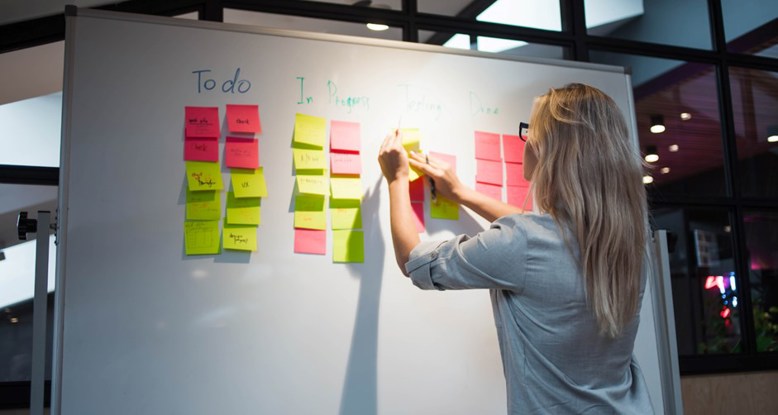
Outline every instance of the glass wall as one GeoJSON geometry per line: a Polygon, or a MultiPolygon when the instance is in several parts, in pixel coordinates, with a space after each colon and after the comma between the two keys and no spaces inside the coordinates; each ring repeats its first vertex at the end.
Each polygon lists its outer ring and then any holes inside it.
{"type": "Polygon", "coordinates": [[[749,277],[757,352],[778,352],[778,212],[774,211],[754,210],[748,210],[745,214],[744,221],[747,249],[747,256],[749,271],[749,277]]]}

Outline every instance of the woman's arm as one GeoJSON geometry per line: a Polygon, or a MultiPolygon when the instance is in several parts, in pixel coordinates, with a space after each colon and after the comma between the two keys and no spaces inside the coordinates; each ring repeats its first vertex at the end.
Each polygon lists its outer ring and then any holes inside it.
{"type": "Polygon", "coordinates": [[[449,164],[444,161],[412,152],[410,162],[413,167],[423,172],[435,182],[436,191],[442,196],[455,202],[466,206],[490,222],[507,215],[525,212],[521,209],[484,195],[462,184],[449,164]]]}
{"type": "Polygon", "coordinates": [[[383,174],[386,179],[389,188],[390,204],[390,220],[392,237],[396,261],[403,274],[407,276],[405,265],[408,261],[411,252],[420,242],[415,226],[409,193],[409,175],[408,158],[405,150],[402,145],[402,139],[398,130],[395,133],[387,136],[382,144],[378,158],[383,174]]]}

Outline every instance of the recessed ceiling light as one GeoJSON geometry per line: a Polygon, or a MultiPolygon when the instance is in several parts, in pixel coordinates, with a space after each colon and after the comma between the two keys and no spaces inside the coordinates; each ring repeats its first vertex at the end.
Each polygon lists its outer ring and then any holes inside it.
{"type": "Polygon", "coordinates": [[[673,144],[669,146],[668,149],[671,152],[675,152],[679,151],[679,146],[677,144],[673,144]]]}
{"type": "Polygon", "coordinates": [[[772,135],[767,138],[767,140],[768,142],[773,143],[778,142],[778,135],[772,135]]]}
{"type": "Polygon", "coordinates": [[[389,26],[384,24],[374,23],[367,23],[367,28],[374,31],[383,31],[388,30],[389,26]]]}
{"type": "Polygon", "coordinates": [[[680,114],[681,121],[682,120],[686,121],[691,119],[692,117],[692,115],[691,114],[687,112],[684,112],[680,114]]]}
{"type": "Polygon", "coordinates": [[[649,184],[653,183],[654,180],[652,176],[648,175],[644,175],[646,176],[643,176],[643,183],[645,184],[649,184]]]}
{"type": "Polygon", "coordinates": [[[661,173],[664,174],[668,174],[670,171],[671,170],[670,167],[662,167],[660,170],[661,173]]]}
{"type": "Polygon", "coordinates": [[[646,152],[644,158],[646,162],[653,163],[659,160],[659,157],[657,153],[657,147],[654,145],[649,145],[647,146],[646,147],[646,152]]]}
{"type": "Polygon", "coordinates": [[[650,131],[655,134],[661,133],[665,131],[666,129],[664,124],[664,120],[662,115],[651,115],[650,120],[651,118],[651,124],[650,131]]]}

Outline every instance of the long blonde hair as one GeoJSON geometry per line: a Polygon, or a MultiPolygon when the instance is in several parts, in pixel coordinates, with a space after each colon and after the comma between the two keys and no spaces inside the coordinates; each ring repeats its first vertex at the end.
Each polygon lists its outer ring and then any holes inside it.
{"type": "Polygon", "coordinates": [[[599,89],[581,84],[572,84],[552,90],[537,99],[530,121],[530,137],[527,144],[536,153],[537,161],[532,177],[537,206],[552,215],[569,240],[570,235],[576,241],[580,252],[579,261],[584,277],[588,304],[598,321],[601,333],[615,338],[636,315],[639,305],[641,273],[645,254],[647,205],[645,190],[642,183],[643,165],[638,150],[631,144],[627,127],[620,111],[613,100],[599,89]]]}

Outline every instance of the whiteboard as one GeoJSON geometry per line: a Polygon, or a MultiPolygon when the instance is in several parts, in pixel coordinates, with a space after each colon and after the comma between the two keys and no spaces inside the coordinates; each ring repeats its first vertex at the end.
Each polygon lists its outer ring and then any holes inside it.
{"type": "MultiPolygon", "coordinates": [[[[68,15],[63,126],[53,411],[64,414],[419,414],[505,414],[505,387],[489,296],[486,291],[432,292],[417,290],[398,270],[393,257],[388,220],[388,194],[375,159],[383,136],[398,126],[421,129],[423,149],[456,155],[458,174],[472,187],[475,174],[473,131],[516,133],[519,121],[527,121],[533,97],[572,81],[595,85],[613,97],[635,128],[629,77],[621,68],[567,62],[521,60],[438,47],[328,35],[265,30],[253,27],[79,10],[68,15]],[[258,104],[261,118],[260,159],[267,179],[269,196],[263,199],[258,251],[250,254],[226,251],[214,256],[185,256],[183,240],[185,172],[182,156],[184,106],[219,106],[222,123],[226,104],[258,104]],[[334,264],[329,240],[326,256],[293,254],[293,203],[294,188],[291,142],[296,112],[361,124],[364,199],[362,203],[366,254],[363,264],[334,264]]],[[[635,353],[646,375],[655,409],[664,408],[655,331],[650,285],[646,291],[635,353]]],[[[488,224],[463,208],[458,222],[426,218],[425,240],[476,232],[488,224]]],[[[229,183],[229,170],[222,167],[225,183],[229,183]]]]}

